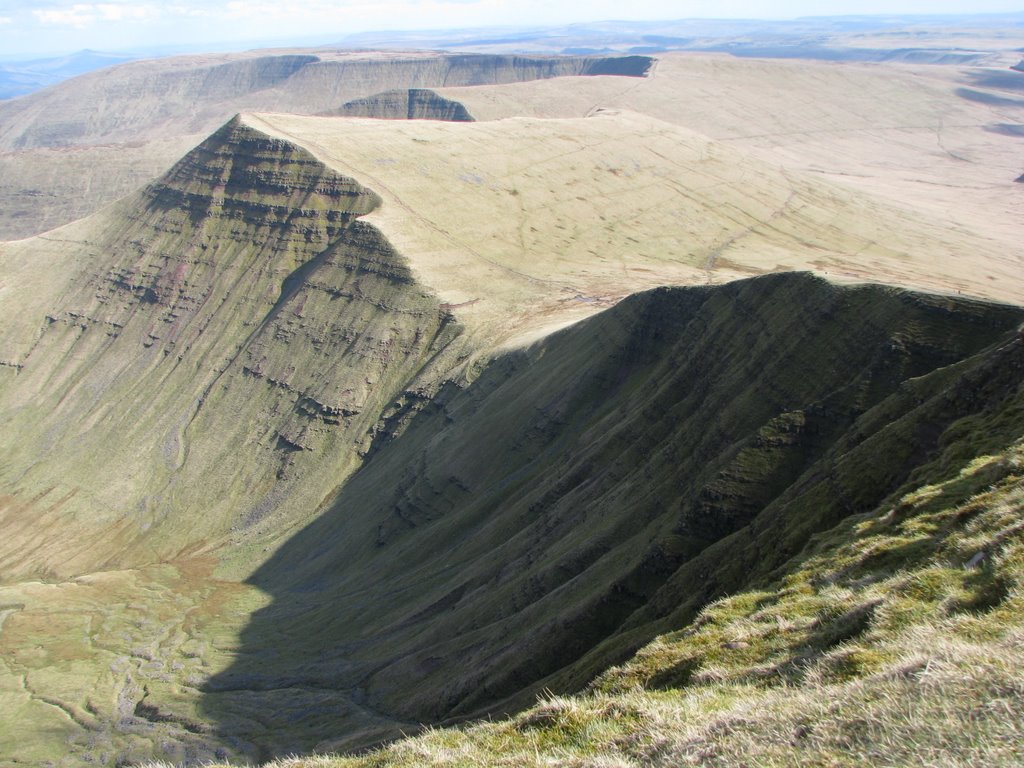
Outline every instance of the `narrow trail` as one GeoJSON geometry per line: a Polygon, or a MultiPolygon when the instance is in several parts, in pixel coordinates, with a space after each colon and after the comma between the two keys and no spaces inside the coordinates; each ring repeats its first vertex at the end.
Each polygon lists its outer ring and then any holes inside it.
{"type": "Polygon", "coordinates": [[[707,254],[703,267],[708,285],[712,284],[712,273],[717,267],[718,261],[725,252],[738,242],[757,232],[762,227],[771,226],[772,222],[782,217],[798,193],[790,181],[790,189],[786,198],[771,215],[762,221],[751,224],[713,248],[707,254]]]}

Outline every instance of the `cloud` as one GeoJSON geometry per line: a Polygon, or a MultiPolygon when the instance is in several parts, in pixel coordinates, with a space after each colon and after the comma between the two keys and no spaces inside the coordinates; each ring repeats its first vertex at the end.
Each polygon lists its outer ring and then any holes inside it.
{"type": "Polygon", "coordinates": [[[94,6],[102,21],[142,20],[159,16],[159,9],[151,5],[142,5],[120,4],[102,3],[94,6]]]}
{"type": "Polygon", "coordinates": [[[139,21],[154,18],[160,15],[159,8],[150,4],[108,3],[77,3],[65,8],[42,10],[32,10],[33,14],[41,24],[51,25],[68,26],[78,29],[84,29],[100,22],[112,22],[139,21]]]}
{"type": "Polygon", "coordinates": [[[41,24],[69,26],[81,29],[87,27],[95,21],[91,5],[79,4],[66,9],[42,10],[34,10],[33,13],[41,24]]]}
{"type": "Polygon", "coordinates": [[[13,23],[14,19],[10,17],[0,17],[0,25],[13,23]]]}
{"type": "Polygon", "coordinates": [[[202,17],[210,17],[216,15],[216,11],[203,7],[191,6],[177,3],[165,6],[164,7],[168,15],[172,16],[201,18],[202,17]]]}

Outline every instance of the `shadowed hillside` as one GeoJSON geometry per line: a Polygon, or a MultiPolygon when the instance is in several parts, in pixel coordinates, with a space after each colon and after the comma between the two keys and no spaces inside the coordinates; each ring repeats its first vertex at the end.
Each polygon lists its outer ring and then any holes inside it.
{"type": "Polygon", "coordinates": [[[527,706],[541,688],[573,691],[647,641],[669,616],[677,627],[707,602],[770,572],[798,552],[813,534],[874,506],[935,460],[984,446],[949,444],[952,423],[996,409],[1019,384],[1014,370],[981,349],[1004,340],[1024,316],[1019,308],[929,296],[873,286],[840,288],[808,275],[789,273],[707,289],[664,289],[631,297],[610,311],[490,364],[467,389],[449,386],[416,415],[398,438],[380,434],[376,448],[321,517],[281,548],[249,581],[276,599],[251,617],[235,665],[210,680],[203,709],[256,755],[308,750],[327,738],[335,748],[350,749],[423,723],[527,706]],[[354,705],[398,722],[397,727],[347,727],[344,712],[354,705]],[[244,692],[262,705],[267,731],[247,729],[236,702],[244,692]],[[339,713],[332,722],[301,714],[317,707],[339,713]]]}
{"type": "MultiPolygon", "coordinates": [[[[946,765],[1019,765],[1024,759],[1024,726],[1017,715],[1024,700],[1019,671],[1024,655],[1024,544],[1021,521],[1024,510],[1024,442],[1020,439],[1024,346],[1019,336],[970,360],[912,411],[864,443],[872,451],[893,446],[891,433],[972,401],[975,412],[951,421],[938,440],[939,450],[878,504],[852,514],[810,538],[807,545],[775,571],[743,573],[744,586],[696,611],[692,599],[660,623],[660,635],[620,666],[610,668],[575,696],[543,694],[532,707],[512,717],[434,730],[359,756],[299,757],[267,764],[276,768],[382,768],[483,765],[650,766],[869,765],[895,768],[923,762],[946,765]]],[[[705,577],[738,572],[747,563],[741,542],[727,536],[701,564],[705,577]]],[[[770,549],[776,529],[757,531],[770,549]]]]}
{"type": "Polygon", "coordinates": [[[408,89],[381,93],[348,102],[339,109],[326,111],[324,116],[365,117],[383,119],[427,119],[464,122],[471,122],[473,118],[461,103],[442,97],[429,89],[408,89]]]}

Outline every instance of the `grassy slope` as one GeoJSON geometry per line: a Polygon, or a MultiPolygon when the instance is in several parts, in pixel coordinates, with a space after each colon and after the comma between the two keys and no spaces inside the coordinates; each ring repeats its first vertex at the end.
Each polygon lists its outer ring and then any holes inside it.
{"type": "Polygon", "coordinates": [[[266,138],[234,122],[187,156],[167,177],[110,210],[46,237],[0,247],[0,302],[7,320],[0,341],[0,397],[3,401],[0,515],[0,604],[4,617],[0,650],[0,754],[4,759],[74,765],[165,755],[199,759],[225,753],[196,709],[203,680],[229,664],[246,617],[266,602],[258,592],[214,575],[220,561],[195,551],[234,538],[229,549],[240,569],[248,569],[274,545],[268,527],[280,533],[312,513],[369,445],[382,408],[404,386],[428,385],[419,375],[458,331],[431,293],[411,280],[403,261],[374,230],[351,220],[377,203],[375,195],[329,171],[301,150],[266,138]],[[280,514],[292,502],[296,515],[280,514]]]}
{"type": "MultiPolygon", "coordinates": [[[[318,743],[346,748],[364,746],[374,733],[321,719],[288,721],[302,697],[322,697],[324,687],[404,722],[400,728],[527,707],[538,689],[576,690],[658,634],[685,624],[707,602],[745,587],[797,554],[812,534],[877,504],[933,462],[944,462],[955,422],[999,412],[1019,380],[997,374],[1001,360],[977,352],[1020,322],[1020,310],[920,295],[877,286],[837,287],[807,275],[786,274],[710,288],[664,289],[637,295],[605,313],[495,362],[464,390],[445,391],[373,454],[316,521],[280,548],[248,581],[274,598],[244,628],[236,662],[210,679],[203,707],[207,718],[273,752],[306,751],[318,743]],[[241,688],[254,691],[275,727],[253,733],[222,701],[241,688]]],[[[988,450],[980,439],[952,441],[957,450],[988,450]]],[[[1019,413],[1006,423],[1019,428],[1019,413]]]]}
{"type": "Polygon", "coordinates": [[[1011,133],[1020,116],[1020,89],[1023,77],[1002,67],[914,66],[747,59],[719,56],[670,53],[661,55],[651,76],[627,88],[608,79],[578,79],[567,88],[562,80],[481,88],[441,89],[441,95],[462,102],[476,119],[484,121],[516,116],[551,117],[582,117],[599,109],[636,111],[686,128],[794,171],[803,171],[885,199],[899,207],[925,212],[1000,242],[1002,249],[1019,264],[1021,257],[1021,197],[1013,193],[1010,182],[1019,174],[1019,152],[1011,133]]]}
{"type": "Polygon", "coordinates": [[[312,511],[346,469],[384,406],[457,332],[436,299],[413,282],[401,259],[373,229],[351,222],[377,204],[378,198],[350,180],[336,176],[306,154],[231,123],[190,154],[161,180],[104,214],[49,237],[11,245],[2,255],[4,312],[17,318],[0,341],[4,431],[0,475],[19,501],[0,502],[0,562],[7,580],[18,574],[68,575],[174,557],[196,543],[207,544],[234,529],[249,529],[279,510],[286,497],[310,494],[299,506],[312,511]],[[73,553],[58,536],[40,542],[38,527],[49,526],[79,541],[73,553]],[[310,474],[320,477],[325,487],[297,484],[310,474]]]}
{"type": "MultiPolygon", "coordinates": [[[[1019,717],[1024,698],[1019,669],[1024,660],[1024,443],[1008,434],[1018,432],[1023,398],[1020,391],[984,424],[971,418],[954,424],[949,455],[868,512],[852,516],[819,535],[768,579],[756,579],[732,596],[710,603],[691,621],[656,639],[623,665],[608,670],[579,696],[544,696],[535,706],[509,720],[431,731],[358,758],[300,758],[272,763],[281,768],[381,768],[428,765],[566,765],[591,766],[668,765],[1011,765],[1024,761],[1024,728],[1019,717]],[[964,447],[987,445],[991,451],[967,458],[964,447]]],[[[1001,361],[1020,370],[1020,340],[1001,361]]]]}
{"type": "Polygon", "coordinates": [[[358,179],[381,195],[385,204],[367,218],[408,258],[414,274],[449,303],[460,305],[457,315],[471,332],[482,327],[485,338],[545,333],[639,290],[665,284],[714,283],[771,271],[813,269],[835,279],[880,282],[1014,301],[1024,293],[1024,281],[1017,256],[989,240],[804,173],[796,173],[671,123],[626,111],[598,113],[588,118],[548,120],[521,118],[475,123],[351,120],[270,114],[244,116],[253,128],[303,146],[337,172],[358,179]]]}

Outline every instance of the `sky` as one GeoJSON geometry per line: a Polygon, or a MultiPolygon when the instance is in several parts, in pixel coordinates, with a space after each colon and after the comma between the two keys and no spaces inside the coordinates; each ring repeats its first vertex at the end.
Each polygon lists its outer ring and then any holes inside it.
{"type": "Polygon", "coordinates": [[[95,3],[76,0],[0,0],[0,57],[63,54],[87,48],[106,51],[147,50],[157,46],[239,43],[299,37],[322,37],[321,43],[330,43],[346,35],[364,31],[434,29],[504,25],[537,26],[615,19],[640,20],[678,19],[691,17],[784,19],[805,16],[887,14],[998,13],[1024,10],[1024,2],[1000,0],[777,0],[623,0],[104,0],[95,3]]]}

